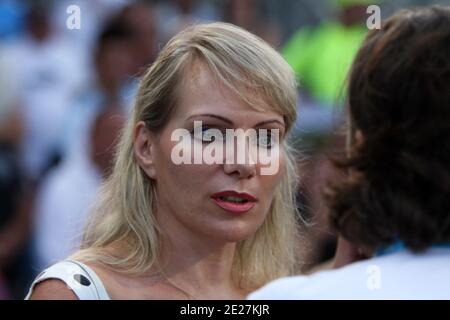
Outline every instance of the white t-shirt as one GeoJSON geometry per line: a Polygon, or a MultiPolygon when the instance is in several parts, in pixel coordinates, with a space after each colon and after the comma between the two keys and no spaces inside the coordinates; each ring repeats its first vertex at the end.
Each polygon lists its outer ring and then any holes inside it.
{"type": "Polygon", "coordinates": [[[48,174],[42,183],[42,187],[37,195],[34,227],[35,235],[34,243],[37,259],[37,264],[40,269],[63,259],[78,249],[80,244],[83,231],[90,210],[102,181],[100,174],[95,166],[86,159],[84,162],[80,160],[74,161],[66,160],[48,174]]]}
{"type": "Polygon", "coordinates": [[[98,190],[102,182],[101,174],[90,158],[91,147],[90,134],[97,115],[101,110],[95,99],[86,99],[84,106],[73,105],[72,119],[67,119],[68,131],[66,139],[62,142],[66,145],[65,156],[62,162],[44,177],[39,191],[36,197],[35,214],[36,219],[34,224],[35,238],[34,244],[39,267],[44,268],[66,257],[78,249],[81,237],[91,206],[94,202],[98,190]]]}
{"type": "Polygon", "coordinates": [[[11,67],[18,81],[19,108],[22,114],[24,127],[24,137],[20,149],[22,160],[26,175],[33,179],[38,178],[47,166],[54,152],[58,152],[57,145],[60,136],[63,132],[66,125],[64,121],[71,109],[71,104],[81,85],[85,82],[89,70],[80,52],[75,45],[62,38],[54,36],[40,43],[29,37],[21,38],[7,48],[6,54],[14,58],[11,67]]]}
{"type": "Polygon", "coordinates": [[[262,300],[295,299],[434,299],[450,299],[450,248],[432,248],[421,254],[414,254],[406,250],[400,251],[359,262],[337,269],[319,272],[309,276],[297,276],[278,279],[249,295],[248,299],[262,300]]]}

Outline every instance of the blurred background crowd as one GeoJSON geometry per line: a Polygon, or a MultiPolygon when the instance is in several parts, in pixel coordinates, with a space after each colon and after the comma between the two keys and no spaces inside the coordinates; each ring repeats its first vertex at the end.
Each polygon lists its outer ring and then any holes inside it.
{"type": "Polygon", "coordinates": [[[84,222],[99,185],[109,173],[114,143],[131,107],[139,78],[171,36],[191,24],[214,21],[228,21],[259,35],[280,51],[299,76],[299,117],[294,133],[294,140],[301,153],[298,201],[300,212],[307,222],[299,249],[302,255],[299,272],[308,273],[334,256],[335,235],[326,222],[320,191],[328,181],[339,178],[342,173],[332,167],[328,157],[346,144],[339,132],[345,98],[345,77],[354,56],[366,32],[367,5],[378,4],[383,19],[400,8],[420,5],[443,4],[450,1],[402,0],[168,0],[141,1],[120,0],[0,0],[0,299],[22,299],[32,280],[41,269],[67,256],[77,247],[84,222]],[[67,19],[76,19],[72,5],[79,9],[79,25],[72,29],[67,19]]]}

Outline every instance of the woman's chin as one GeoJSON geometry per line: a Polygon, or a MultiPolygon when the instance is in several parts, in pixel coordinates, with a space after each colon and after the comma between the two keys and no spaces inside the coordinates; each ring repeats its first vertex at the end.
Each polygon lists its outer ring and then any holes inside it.
{"type": "Polygon", "coordinates": [[[251,237],[255,234],[257,230],[256,226],[243,223],[225,226],[227,228],[222,227],[213,231],[212,233],[215,239],[219,239],[224,242],[240,242],[245,240],[251,237]]]}

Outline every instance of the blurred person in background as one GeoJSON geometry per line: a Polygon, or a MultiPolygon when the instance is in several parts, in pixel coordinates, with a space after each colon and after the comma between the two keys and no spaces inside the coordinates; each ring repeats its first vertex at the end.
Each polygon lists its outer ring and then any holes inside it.
{"type": "Polygon", "coordinates": [[[281,32],[276,24],[272,23],[268,17],[263,15],[261,8],[261,3],[256,0],[224,0],[223,9],[223,15],[224,21],[237,25],[257,35],[266,41],[274,47],[277,48],[281,45],[281,32]]]}
{"type": "Polygon", "coordinates": [[[47,5],[50,17],[50,23],[55,33],[73,43],[76,50],[88,61],[92,55],[96,47],[98,37],[109,20],[116,15],[127,5],[134,2],[133,0],[53,0],[47,5]],[[67,22],[69,15],[67,9],[75,6],[79,9],[80,29],[71,29],[67,27],[67,22]]]}
{"type": "MultiPolygon", "coordinates": [[[[299,247],[299,254],[300,258],[299,273],[306,274],[317,272],[319,270],[332,268],[337,245],[337,232],[330,224],[328,220],[326,203],[323,197],[323,189],[327,187],[330,183],[336,183],[342,180],[345,176],[345,171],[333,165],[330,159],[336,156],[345,146],[345,141],[340,134],[328,135],[324,134],[313,137],[309,136],[308,137],[302,136],[297,139],[297,147],[301,152],[304,161],[299,163],[299,170],[300,174],[299,181],[299,189],[300,205],[302,216],[307,223],[301,223],[301,230],[302,234],[301,243],[299,247]]],[[[300,109],[300,114],[303,109],[300,109]]]]}
{"type": "Polygon", "coordinates": [[[132,34],[132,45],[136,70],[132,72],[132,76],[138,76],[154,61],[158,52],[158,43],[160,35],[156,20],[155,11],[153,7],[146,2],[142,1],[137,1],[124,7],[115,19],[121,20],[122,19],[129,28],[132,34]]]}
{"type": "Polygon", "coordinates": [[[139,78],[143,75],[143,73],[154,60],[158,52],[158,42],[161,37],[160,28],[157,24],[153,7],[146,2],[142,1],[136,1],[126,6],[115,16],[111,20],[107,26],[117,25],[115,27],[125,31],[128,45],[126,49],[121,50],[129,55],[127,63],[121,62],[123,66],[128,66],[129,69],[119,84],[118,92],[120,96],[118,97],[123,103],[126,112],[129,113],[137,90],[139,78]]]}
{"type": "Polygon", "coordinates": [[[161,28],[161,36],[162,44],[165,44],[169,39],[182,30],[189,26],[196,24],[213,21],[220,20],[220,16],[218,14],[216,6],[212,5],[212,1],[202,0],[170,0],[168,1],[159,1],[157,9],[159,17],[158,24],[161,28]]]}
{"type": "Polygon", "coordinates": [[[18,84],[11,65],[10,56],[0,50],[0,297],[11,298],[20,298],[24,293],[24,289],[35,274],[31,268],[32,255],[28,245],[30,239],[31,221],[31,211],[34,190],[27,183],[23,169],[20,164],[19,149],[23,134],[23,120],[18,105],[18,84]]]}
{"type": "Polygon", "coordinates": [[[122,126],[125,117],[120,107],[112,101],[98,110],[97,114],[93,119],[89,120],[87,141],[82,142],[86,149],[78,155],[72,152],[69,156],[64,158],[60,164],[50,172],[43,181],[36,199],[36,211],[34,215],[35,235],[34,243],[38,261],[35,267],[39,269],[45,268],[69,255],[79,248],[83,228],[86,222],[87,215],[90,205],[93,201],[103,180],[107,178],[111,168],[114,149],[114,143],[122,126]]]}
{"type": "Polygon", "coordinates": [[[104,27],[98,37],[95,49],[91,58],[93,67],[89,79],[74,98],[66,102],[72,107],[64,120],[66,127],[64,133],[60,138],[59,142],[65,156],[72,157],[79,155],[84,156],[86,149],[84,143],[88,140],[86,136],[93,118],[97,115],[99,109],[112,101],[126,114],[132,104],[132,96],[133,90],[130,90],[131,78],[133,74],[138,68],[139,60],[134,56],[133,35],[131,28],[126,24],[124,20],[114,16],[104,27]]]}
{"type": "MultiPolygon", "coordinates": [[[[108,143],[93,148],[97,150],[93,155],[91,145],[97,143],[100,132],[96,129],[97,117],[102,114],[104,109],[126,116],[132,103],[131,94],[128,90],[134,72],[137,72],[144,62],[144,57],[148,60],[152,58],[152,52],[145,51],[148,55],[134,55],[139,48],[139,41],[143,41],[139,28],[153,22],[137,21],[133,27],[130,21],[137,10],[141,10],[138,17],[151,18],[147,6],[135,5],[123,9],[106,24],[99,36],[92,60],[94,67],[91,79],[78,94],[74,101],[67,101],[71,105],[71,111],[65,119],[66,129],[61,141],[64,157],[60,165],[48,173],[49,177],[44,179],[36,201],[35,216],[35,230],[37,257],[35,268],[42,269],[68,255],[79,245],[79,238],[88,209],[88,205],[95,196],[98,187],[106,176],[107,157],[113,156],[110,152],[98,151],[108,143]],[[72,191],[75,196],[69,197],[72,191]],[[94,129],[94,138],[91,134],[94,129]]],[[[115,135],[115,127],[102,133],[113,139],[115,135]]],[[[113,126],[115,121],[122,121],[120,117],[113,117],[108,124],[113,126]]],[[[153,43],[153,37],[145,40],[153,43]]],[[[102,119],[99,124],[106,128],[102,119]]]]}
{"type": "Polygon", "coordinates": [[[14,72],[18,79],[21,105],[24,127],[24,136],[20,146],[21,157],[27,178],[37,183],[45,173],[62,156],[58,144],[58,140],[64,129],[64,120],[70,107],[69,103],[81,84],[85,80],[86,72],[85,66],[73,49],[73,44],[55,34],[49,21],[50,3],[43,1],[32,2],[26,17],[26,33],[9,44],[7,50],[13,59],[14,72]]]}
{"type": "Polygon", "coordinates": [[[302,99],[308,101],[304,95],[309,97],[313,106],[330,110],[333,106],[342,104],[344,80],[353,59],[367,31],[366,22],[368,16],[366,12],[367,6],[378,1],[370,0],[329,0],[336,4],[336,19],[322,22],[319,26],[314,28],[306,27],[301,29],[290,38],[283,49],[283,55],[296,72],[302,85],[302,99]]]}
{"type": "Polygon", "coordinates": [[[348,95],[349,121],[347,158],[335,162],[350,173],[343,181],[332,186],[327,193],[329,220],[341,235],[335,259],[336,269],[317,273],[308,277],[302,276],[280,279],[251,295],[255,299],[450,299],[450,218],[450,42],[450,6],[435,6],[423,8],[402,10],[384,22],[380,30],[370,31],[356,57],[349,76],[348,95]]]}
{"type": "Polygon", "coordinates": [[[0,40],[5,41],[5,42],[15,38],[23,32],[25,21],[26,9],[26,5],[23,0],[4,0],[0,2],[0,40]]]}
{"type": "Polygon", "coordinates": [[[98,38],[97,45],[94,54],[94,72],[92,76],[91,82],[86,85],[85,91],[90,92],[108,99],[120,101],[124,108],[128,107],[131,102],[125,94],[127,82],[134,74],[139,67],[142,60],[136,59],[133,38],[134,35],[131,27],[123,18],[113,17],[104,27],[98,38]]]}

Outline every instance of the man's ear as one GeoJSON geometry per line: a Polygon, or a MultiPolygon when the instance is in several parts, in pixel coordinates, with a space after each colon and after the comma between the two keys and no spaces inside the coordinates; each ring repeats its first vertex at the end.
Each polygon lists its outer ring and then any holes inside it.
{"type": "Polygon", "coordinates": [[[357,129],[359,130],[356,130],[355,135],[355,141],[357,145],[362,145],[364,141],[364,137],[361,131],[361,130],[357,129]]]}
{"type": "Polygon", "coordinates": [[[139,165],[150,178],[156,179],[156,173],[154,161],[155,150],[155,141],[153,133],[148,129],[143,121],[139,121],[137,125],[135,126],[133,140],[134,138],[134,153],[137,161],[139,165]]]}

